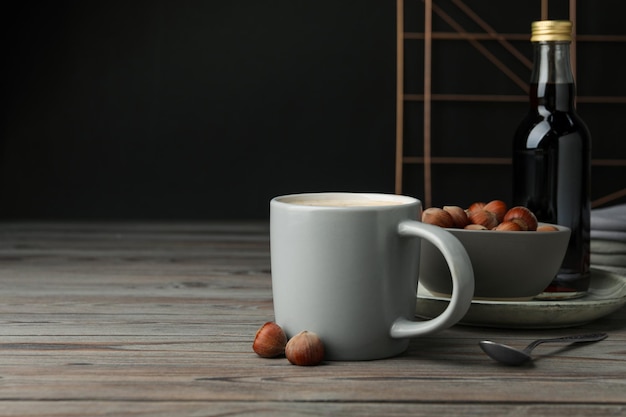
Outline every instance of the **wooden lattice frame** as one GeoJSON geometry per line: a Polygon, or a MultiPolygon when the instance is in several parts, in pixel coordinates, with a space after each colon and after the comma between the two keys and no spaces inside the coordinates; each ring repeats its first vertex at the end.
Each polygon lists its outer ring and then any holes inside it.
{"type": "MultiPolygon", "coordinates": [[[[499,34],[484,21],[462,0],[452,0],[454,4],[483,29],[485,33],[471,33],[466,31],[431,0],[424,0],[425,14],[424,33],[404,32],[404,0],[397,0],[397,73],[396,114],[396,154],[395,191],[399,194],[403,192],[403,176],[405,164],[422,164],[424,173],[424,191],[423,200],[426,207],[432,206],[432,184],[431,169],[433,164],[511,164],[511,158],[438,157],[431,156],[431,105],[433,101],[488,101],[492,102],[513,101],[527,102],[527,95],[474,95],[436,94],[431,91],[432,39],[461,39],[467,41],[524,90],[528,92],[528,84],[511,71],[486,49],[481,45],[480,40],[496,40],[525,65],[531,67],[532,63],[507,41],[512,40],[528,40],[529,34],[499,34]],[[404,42],[408,39],[424,39],[424,94],[404,94],[404,42]],[[404,155],[404,105],[405,101],[424,101],[423,128],[423,157],[413,157],[404,155]],[[432,13],[436,13],[454,28],[455,32],[432,32],[432,13]]],[[[576,35],[576,0],[569,0],[569,18],[573,23],[573,31],[574,37],[571,48],[572,66],[576,77],[576,41],[626,42],[626,36],[584,35],[576,35]]],[[[626,103],[626,97],[579,96],[577,100],[581,103],[626,103]]],[[[592,201],[592,207],[603,205],[626,195],[626,187],[592,201]]],[[[592,166],[626,166],[626,159],[592,159],[592,166]]],[[[548,19],[548,0],[541,0],[541,19],[548,19]]]]}

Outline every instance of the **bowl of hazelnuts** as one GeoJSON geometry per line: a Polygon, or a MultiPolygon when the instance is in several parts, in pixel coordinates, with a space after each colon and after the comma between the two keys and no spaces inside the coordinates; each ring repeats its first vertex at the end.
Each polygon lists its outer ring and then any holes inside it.
{"type": "MultiPolygon", "coordinates": [[[[466,208],[456,206],[432,207],[424,210],[422,214],[422,222],[442,227],[455,236],[463,245],[468,254],[472,264],[475,282],[474,299],[511,300],[528,300],[540,294],[550,284],[560,267],[568,245],[571,230],[563,226],[538,222],[536,217],[532,211],[523,206],[509,207],[501,200],[494,200],[489,202],[476,202],[466,208]]],[[[442,255],[432,244],[424,240],[421,244],[419,283],[435,296],[450,296],[452,289],[452,283],[449,269],[442,255]]]]}

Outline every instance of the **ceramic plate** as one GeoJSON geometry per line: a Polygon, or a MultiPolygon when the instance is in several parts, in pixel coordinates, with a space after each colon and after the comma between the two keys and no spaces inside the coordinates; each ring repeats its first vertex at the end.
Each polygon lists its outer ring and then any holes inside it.
{"type": "MultiPolygon", "coordinates": [[[[586,296],[576,299],[552,301],[535,300],[527,301],[493,301],[473,300],[468,312],[459,324],[479,326],[515,328],[556,328],[577,326],[605,316],[621,308],[626,302],[626,277],[611,272],[592,268],[590,289],[586,296]]],[[[448,306],[449,298],[435,296],[419,285],[417,297],[416,316],[424,318],[431,318],[440,314],[448,306]]]]}

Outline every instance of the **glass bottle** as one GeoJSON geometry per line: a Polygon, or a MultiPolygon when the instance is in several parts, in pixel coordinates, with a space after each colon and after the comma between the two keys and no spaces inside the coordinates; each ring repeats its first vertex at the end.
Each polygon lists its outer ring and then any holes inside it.
{"type": "Polygon", "coordinates": [[[568,21],[545,20],[533,22],[531,26],[534,56],[529,95],[530,107],[529,112],[516,131],[513,144],[513,204],[527,207],[534,212],[540,222],[553,223],[569,227],[571,231],[570,241],[560,271],[541,297],[547,299],[580,297],[588,290],[590,278],[590,172],[591,138],[587,127],[575,111],[575,87],[570,58],[570,48],[572,24],[568,21]]]}

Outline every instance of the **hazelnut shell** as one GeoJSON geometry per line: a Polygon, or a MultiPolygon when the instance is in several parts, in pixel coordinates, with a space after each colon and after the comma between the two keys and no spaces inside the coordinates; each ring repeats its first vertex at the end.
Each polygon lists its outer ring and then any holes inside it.
{"type": "Polygon", "coordinates": [[[257,330],[253,344],[253,351],[262,357],[269,358],[280,356],[284,354],[287,341],[286,335],[281,327],[274,322],[266,322],[257,330]]]}
{"type": "Polygon", "coordinates": [[[498,225],[496,217],[494,213],[481,209],[482,210],[471,211],[468,216],[471,223],[481,225],[488,229],[492,229],[498,225]]]}
{"type": "Polygon", "coordinates": [[[482,210],[486,204],[487,203],[481,202],[474,202],[468,207],[467,212],[468,214],[475,211],[482,210]]]}
{"type": "Polygon", "coordinates": [[[464,229],[469,230],[488,230],[485,226],[478,224],[468,224],[468,225],[464,227],[464,229]]]}
{"type": "Polygon", "coordinates": [[[502,222],[507,211],[507,204],[500,200],[492,200],[483,207],[484,210],[491,212],[496,216],[498,223],[502,222]]]}
{"type": "Polygon", "coordinates": [[[547,232],[556,231],[560,230],[555,226],[551,225],[541,225],[537,227],[536,231],[539,232],[547,232]]]}
{"type": "Polygon", "coordinates": [[[425,223],[439,226],[445,228],[453,228],[455,223],[450,213],[440,208],[436,207],[432,207],[423,211],[422,216],[422,222],[425,223]]]}
{"type": "Polygon", "coordinates": [[[513,221],[519,224],[524,231],[534,231],[537,229],[538,223],[536,216],[527,208],[523,206],[517,206],[508,210],[504,217],[503,221],[513,221]]]}
{"type": "Polygon", "coordinates": [[[494,229],[494,230],[499,231],[520,231],[522,230],[521,226],[517,223],[513,221],[507,221],[499,224],[494,229]]]}
{"type": "Polygon", "coordinates": [[[287,344],[285,350],[285,354],[290,363],[301,366],[312,366],[320,364],[324,358],[324,347],[322,341],[316,333],[308,331],[302,331],[290,339],[287,344]]]}
{"type": "Polygon", "coordinates": [[[443,210],[449,213],[453,220],[455,228],[463,228],[470,223],[468,216],[465,210],[458,206],[443,206],[443,210]]]}

